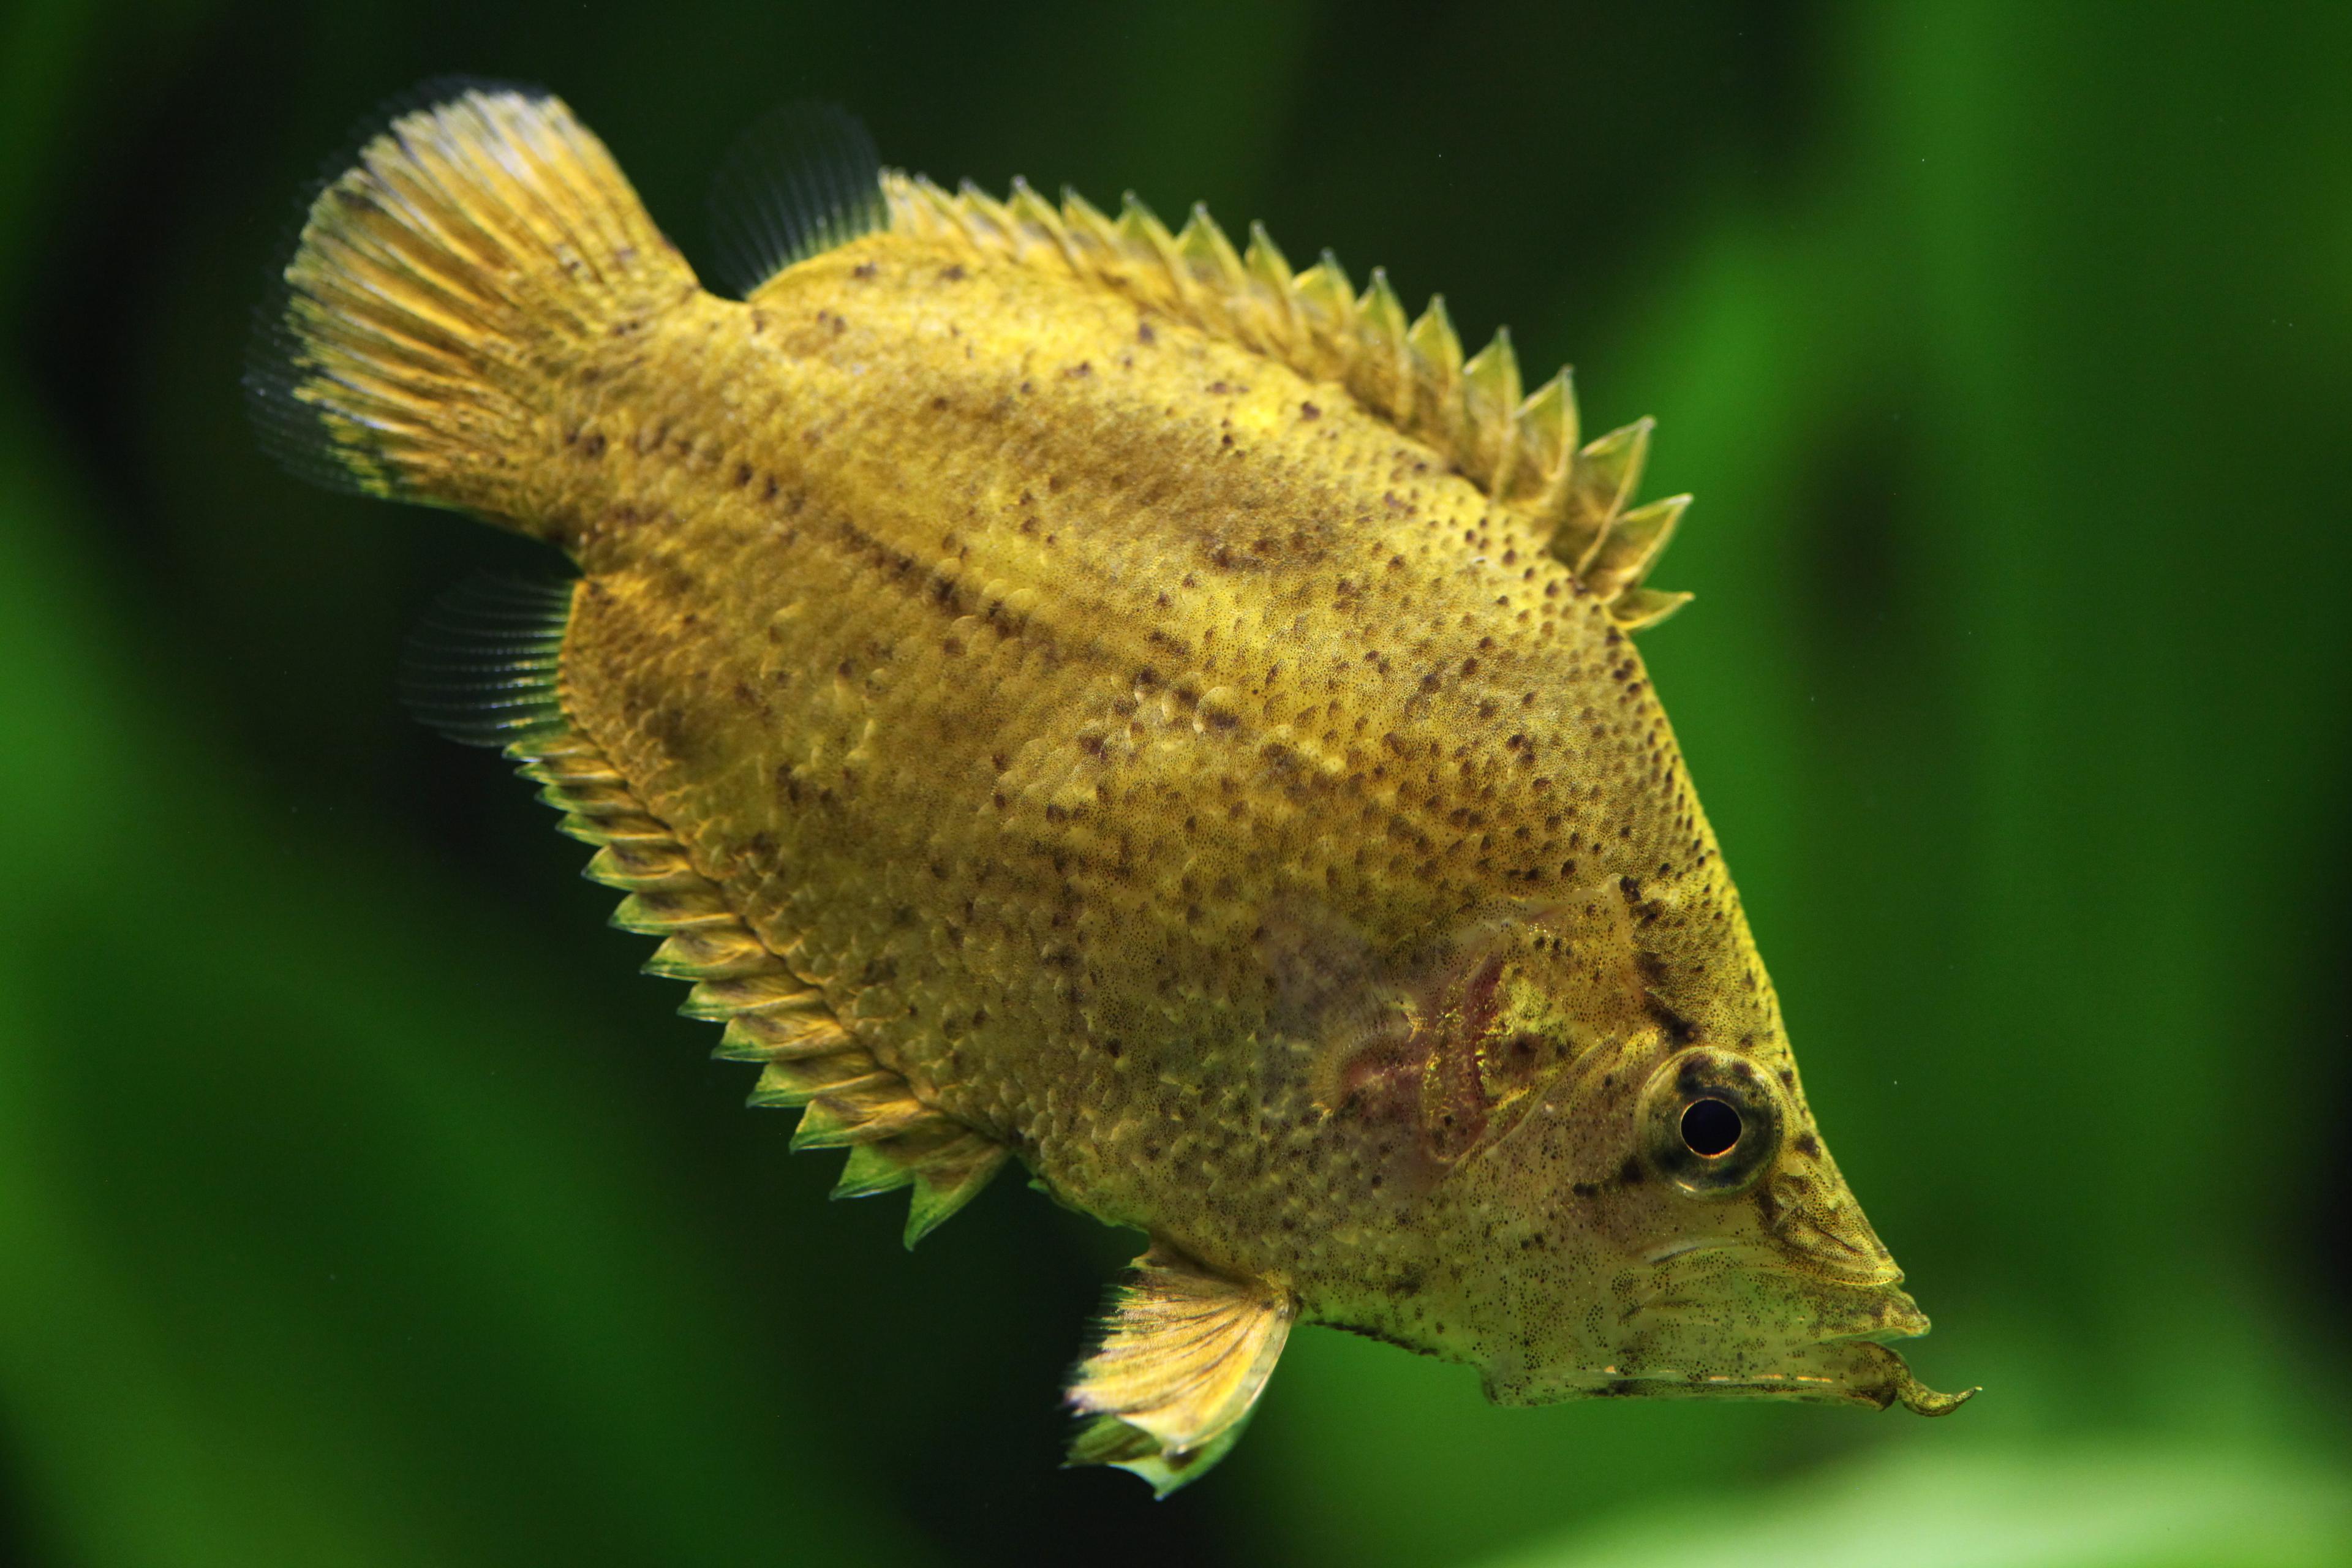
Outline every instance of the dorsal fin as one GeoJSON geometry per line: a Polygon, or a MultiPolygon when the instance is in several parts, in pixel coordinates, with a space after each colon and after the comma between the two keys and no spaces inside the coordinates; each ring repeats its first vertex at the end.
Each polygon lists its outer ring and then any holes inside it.
{"type": "Polygon", "coordinates": [[[400,671],[401,699],[414,716],[446,737],[461,743],[493,748],[529,746],[534,739],[561,733],[566,727],[557,691],[561,648],[572,605],[572,578],[535,581],[483,574],[464,581],[435,602],[407,642],[400,671]]]}
{"type": "MultiPolygon", "coordinates": [[[[1689,596],[1643,588],[1642,580],[1669,531],[1654,509],[1631,510],[1651,422],[1642,420],[1581,446],[1572,384],[1567,369],[1528,395],[1507,331],[1466,359],[1440,297],[1412,321],[1379,268],[1360,297],[1328,251],[1317,266],[1296,274],[1261,226],[1253,225],[1247,251],[1239,253],[1202,206],[1176,234],[1130,195],[1114,219],[1069,192],[1057,208],[1019,181],[1002,204],[968,184],[953,195],[924,179],[890,170],[880,176],[893,229],[962,242],[980,252],[1102,283],[1200,329],[1273,358],[1308,378],[1338,381],[1367,409],[1433,448],[1495,500],[1526,516],[1621,626],[1633,630],[1662,620],[1689,596]]],[[[1657,505],[1677,518],[1688,497],[1657,505]]]]}
{"type": "Polygon", "coordinates": [[[884,200],[878,155],[865,128],[844,110],[826,104],[793,103],[774,110],[746,132],[714,177],[709,198],[710,223],[719,256],[719,282],[739,297],[747,298],[789,265],[889,226],[889,211],[884,200]]]}

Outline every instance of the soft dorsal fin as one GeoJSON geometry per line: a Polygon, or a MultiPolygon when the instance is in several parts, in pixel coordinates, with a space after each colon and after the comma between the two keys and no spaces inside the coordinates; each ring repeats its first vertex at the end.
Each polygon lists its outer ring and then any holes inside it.
{"type": "Polygon", "coordinates": [[[770,113],[742,136],[714,178],[709,203],[713,237],[719,254],[719,282],[740,297],[747,298],[787,266],[889,226],[877,152],[862,124],[832,104],[793,103],[770,113]]]}
{"type": "Polygon", "coordinates": [[[561,649],[571,610],[573,579],[536,581],[482,574],[467,579],[438,598],[411,636],[402,661],[400,681],[403,702],[416,718],[446,737],[462,743],[491,748],[529,747],[534,740],[562,733],[567,728],[557,690],[561,649]]]}
{"type": "MultiPolygon", "coordinates": [[[[1002,203],[968,185],[953,195],[926,180],[891,171],[881,175],[892,229],[961,242],[983,254],[1070,274],[1114,288],[1144,304],[1284,363],[1306,377],[1339,382],[1367,409],[1433,448],[1497,502],[1527,516],[1621,626],[1633,630],[1656,623],[1689,598],[1641,585],[1668,530],[1631,506],[1651,423],[1645,419],[1581,445],[1571,377],[1566,369],[1528,395],[1507,331],[1467,358],[1440,298],[1412,321],[1379,268],[1360,296],[1328,251],[1317,266],[1296,274],[1261,226],[1253,225],[1246,251],[1238,250],[1201,206],[1173,233],[1130,195],[1114,219],[1069,192],[1057,206],[1018,180],[1002,203]],[[1637,537],[1611,542],[1629,527],[1637,537]]],[[[1685,497],[1666,505],[1679,517],[1685,497]]]]}
{"type": "Polygon", "coordinates": [[[1087,1420],[1070,1447],[1070,1464],[1115,1464],[1144,1479],[1163,1497],[1210,1469],[1236,1441],[1284,1348],[1297,1304],[1286,1292],[1264,1284],[1230,1279],[1157,1246],[1133,1263],[1133,1271],[1114,1293],[1098,1346],[1077,1366],[1067,1397],[1071,1407],[1087,1420]]]}

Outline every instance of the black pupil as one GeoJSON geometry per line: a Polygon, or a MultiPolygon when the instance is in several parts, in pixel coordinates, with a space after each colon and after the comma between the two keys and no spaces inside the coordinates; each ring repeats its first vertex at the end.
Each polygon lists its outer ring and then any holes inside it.
{"type": "Polygon", "coordinates": [[[1681,1120],[1681,1134],[1687,1147],[1699,1156],[1711,1158],[1726,1153],[1738,1143],[1743,1128],[1738,1110],[1722,1100],[1705,1097],[1695,1100],[1685,1110],[1681,1120]]]}

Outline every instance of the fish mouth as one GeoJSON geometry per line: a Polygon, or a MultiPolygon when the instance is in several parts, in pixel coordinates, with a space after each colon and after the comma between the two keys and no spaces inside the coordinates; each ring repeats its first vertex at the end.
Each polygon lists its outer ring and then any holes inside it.
{"type": "Polygon", "coordinates": [[[1945,1394],[1919,1382],[1887,1342],[1923,1336],[1931,1326],[1892,1267],[1843,1279],[1791,1264],[1779,1247],[1723,1238],[1681,1238],[1644,1253],[1641,1261],[1664,1274],[1654,1288],[1617,1312],[1615,1354],[1608,1364],[1580,1369],[1557,1382],[1549,1396],[1780,1398],[1886,1408],[1898,1404],[1922,1415],[1948,1415],[1978,1391],[1945,1394]]]}
{"type": "Polygon", "coordinates": [[[1871,1341],[1832,1341],[1823,1345],[1842,1353],[1784,1370],[1715,1373],[1654,1368],[1629,1373],[1611,1365],[1563,1387],[1550,1397],[1764,1398],[1852,1405],[1882,1411],[1898,1404],[1916,1414],[1929,1417],[1948,1415],[1982,1391],[1976,1385],[1948,1394],[1921,1383],[1895,1351],[1871,1341]]]}

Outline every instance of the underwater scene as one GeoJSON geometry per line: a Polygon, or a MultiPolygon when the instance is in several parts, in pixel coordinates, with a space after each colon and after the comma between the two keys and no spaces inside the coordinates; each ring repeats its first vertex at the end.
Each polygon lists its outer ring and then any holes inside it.
{"type": "Polygon", "coordinates": [[[0,18],[0,798],[16,829],[0,961],[0,1560],[36,1564],[1365,1564],[1379,1568],[1806,1563],[2296,1568],[2352,1561],[2351,518],[2339,473],[2352,379],[2352,16],[2322,5],[501,5],[22,0],[0,18]]]}

